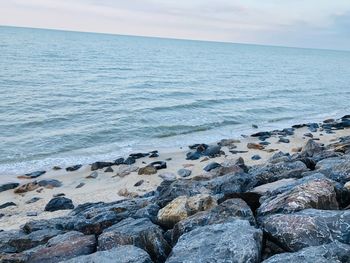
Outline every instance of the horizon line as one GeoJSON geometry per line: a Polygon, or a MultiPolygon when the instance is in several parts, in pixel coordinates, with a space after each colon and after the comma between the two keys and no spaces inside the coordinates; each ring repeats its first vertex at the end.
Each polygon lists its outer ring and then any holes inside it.
{"type": "Polygon", "coordinates": [[[66,32],[73,33],[78,33],[97,34],[113,36],[134,37],[152,38],[159,39],[169,40],[188,41],[200,42],[215,43],[227,44],[240,45],[245,45],[265,47],[285,48],[294,49],[317,50],[323,51],[344,52],[350,52],[350,50],[342,49],[321,48],[305,47],[295,46],[291,46],[273,45],[269,44],[247,43],[242,42],[222,41],[217,40],[197,39],[180,38],[170,37],[153,36],[147,35],[134,35],[122,34],[107,32],[83,31],[76,30],[72,29],[56,28],[34,27],[26,26],[6,25],[0,24],[0,27],[5,27],[16,28],[27,29],[46,30],[66,32]]]}

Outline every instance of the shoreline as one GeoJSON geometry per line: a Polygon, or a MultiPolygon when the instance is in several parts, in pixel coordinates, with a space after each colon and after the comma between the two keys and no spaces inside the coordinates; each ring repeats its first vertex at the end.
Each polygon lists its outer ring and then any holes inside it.
{"type": "MultiPolygon", "coordinates": [[[[169,152],[159,152],[159,157],[151,158],[147,156],[137,159],[130,165],[107,164],[104,168],[92,171],[91,165],[85,165],[75,171],[68,172],[64,169],[44,171],[45,173],[35,178],[30,178],[33,174],[26,179],[22,176],[9,178],[4,182],[0,181],[0,185],[10,181],[20,185],[16,188],[29,184],[29,188],[22,193],[16,193],[12,190],[0,192],[0,199],[3,203],[12,202],[16,205],[1,209],[0,229],[8,230],[17,228],[25,222],[35,219],[46,219],[68,214],[69,210],[63,210],[51,213],[43,211],[45,206],[53,196],[63,194],[72,200],[75,206],[89,202],[111,202],[130,197],[141,196],[156,189],[166,177],[181,179],[190,179],[194,177],[211,177],[210,173],[203,170],[208,164],[214,162],[219,164],[236,160],[240,157],[244,158],[245,165],[250,166],[263,164],[277,152],[281,151],[292,155],[298,152],[312,136],[319,143],[328,145],[343,136],[350,136],[350,128],[334,130],[330,134],[321,128],[314,128],[314,122],[311,128],[306,126],[293,129],[288,128],[283,131],[274,131],[267,139],[257,137],[247,136],[240,139],[230,139],[222,140],[221,149],[214,149],[215,153],[211,156],[201,155],[197,160],[186,160],[186,154],[190,152],[190,148],[169,152]],[[140,169],[146,167],[151,163],[164,160],[168,168],[147,172],[151,174],[139,174],[140,169]],[[185,169],[192,174],[185,177],[179,175],[179,169],[185,169]],[[91,173],[97,173],[97,178],[92,178],[91,173]],[[286,140],[280,142],[280,136],[286,140]],[[262,149],[258,149],[260,144],[262,149]]],[[[209,147],[218,146],[213,144],[209,147]]]]}

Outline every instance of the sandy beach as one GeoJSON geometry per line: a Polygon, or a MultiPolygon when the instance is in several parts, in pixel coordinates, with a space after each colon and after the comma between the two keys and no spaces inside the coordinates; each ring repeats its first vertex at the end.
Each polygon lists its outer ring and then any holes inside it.
{"type": "MultiPolygon", "coordinates": [[[[211,162],[221,163],[229,161],[234,161],[242,157],[247,166],[262,164],[278,151],[293,154],[301,149],[311,137],[304,136],[311,132],[308,127],[303,127],[294,130],[294,135],[284,136],[290,142],[280,142],[280,136],[276,134],[266,140],[269,144],[262,149],[248,149],[247,144],[259,144],[260,140],[256,137],[246,136],[239,138],[228,138],[224,144],[230,144],[221,147],[222,154],[217,157],[209,158],[204,156],[196,160],[186,160],[186,154],[190,149],[175,149],[170,152],[159,152],[159,157],[151,158],[147,156],[136,160],[133,165],[111,165],[113,171],[105,172],[106,168],[96,170],[97,178],[88,178],[93,172],[90,165],[86,165],[75,171],[69,172],[64,169],[57,170],[51,169],[36,179],[20,179],[14,176],[1,177],[0,185],[11,182],[18,182],[20,186],[36,181],[56,179],[63,184],[59,187],[36,187],[34,190],[16,194],[14,190],[0,192],[0,205],[11,201],[15,205],[0,209],[0,229],[5,230],[16,229],[30,220],[45,219],[66,215],[71,211],[65,210],[50,212],[44,211],[45,205],[55,196],[62,194],[73,201],[75,206],[89,202],[110,202],[136,196],[141,196],[157,188],[166,176],[181,178],[177,171],[184,168],[191,171],[191,175],[185,179],[204,176],[210,176],[210,172],[206,172],[202,169],[211,162]],[[138,170],[154,161],[166,161],[167,168],[159,170],[154,174],[138,174],[138,170]],[[252,160],[253,155],[258,155],[259,160],[252,160]],[[240,153],[230,153],[235,150],[240,153]]],[[[332,133],[326,133],[321,128],[311,134],[314,140],[326,146],[332,143],[341,137],[350,135],[350,129],[337,130],[332,133]]]]}

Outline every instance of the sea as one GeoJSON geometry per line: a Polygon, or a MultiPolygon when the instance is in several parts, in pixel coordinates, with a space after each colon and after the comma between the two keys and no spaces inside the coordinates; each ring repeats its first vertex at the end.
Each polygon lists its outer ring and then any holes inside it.
{"type": "Polygon", "coordinates": [[[99,160],[112,160],[136,151],[169,150],[183,148],[192,143],[211,143],[224,138],[238,138],[253,131],[252,125],[259,125],[259,130],[284,128],[293,124],[340,117],[350,112],[350,52],[226,43],[129,36],[10,27],[0,27],[0,175],[20,174],[42,169],[47,169],[55,165],[87,164],[99,160]]]}

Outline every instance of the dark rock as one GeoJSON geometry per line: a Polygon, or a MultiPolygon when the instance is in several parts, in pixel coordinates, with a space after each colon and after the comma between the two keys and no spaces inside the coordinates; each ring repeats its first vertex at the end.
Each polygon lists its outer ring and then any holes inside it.
{"type": "Polygon", "coordinates": [[[280,137],[279,140],[279,142],[285,143],[289,143],[291,141],[289,139],[282,137],[280,137]]]}
{"type": "Polygon", "coordinates": [[[135,159],[139,159],[144,157],[149,156],[149,153],[133,153],[128,156],[135,159]]]}
{"type": "Polygon", "coordinates": [[[320,126],[316,123],[308,123],[307,125],[308,129],[312,132],[317,132],[317,130],[319,127],[320,126]]]}
{"type": "Polygon", "coordinates": [[[349,244],[350,242],[349,236],[350,232],[349,224],[350,220],[350,211],[334,211],[324,210],[309,209],[290,214],[278,214],[265,217],[261,219],[261,226],[271,240],[273,240],[288,251],[297,251],[303,248],[311,246],[317,246],[329,243],[335,240],[349,244]]]}
{"type": "Polygon", "coordinates": [[[166,263],[190,262],[194,263],[209,262],[249,262],[256,263],[260,262],[260,256],[262,248],[262,234],[261,230],[256,229],[250,225],[248,221],[242,220],[234,220],[236,221],[219,224],[216,224],[197,228],[181,236],[174,248],[170,256],[167,260],[166,263]]]}
{"type": "Polygon", "coordinates": [[[34,203],[40,200],[41,199],[43,198],[38,197],[34,197],[24,203],[29,204],[34,203]]]}
{"type": "Polygon", "coordinates": [[[5,203],[4,203],[0,205],[0,209],[3,209],[7,207],[14,206],[18,206],[13,202],[7,202],[5,203]]]}
{"type": "Polygon", "coordinates": [[[67,171],[71,172],[79,170],[82,166],[81,164],[77,164],[79,165],[70,166],[72,167],[67,167],[66,170],[67,171]]]}
{"type": "Polygon", "coordinates": [[[28,262],[53,263],[60,262],[83,255],[87,255],[93,253],[96,249],[96,241],[95,236],[92,235],[86,236],[79,232],[73,231],[65,234],[59,235],[54,237],[50,239],[46,245],[38,247],[32,250],[29,256],[28,262]]]}
{"type": "Polygon", "coordinates": [[[203,153],[204,156],[209,156],[207,157],[213,158],[219,156],[221,152],[221,146],[217,145],[213,145],[215,146],[208,146],[203,153]]]}
{"type": "Polygon", "coordinates": [[[251,137],[271,137],[272,134],[269,132],[259,132],[252,134],[251,137]]]}
{"type": "Polygon", "coordinates": [[[119,165],[124,164],[125,160],[124,158],[119,158],[115,160],[114,163],[115,165],[119,165]]]}
{"type": "Polygon", "coordinates": [[[188,152],[186,155],[186,160],[195,160],[200,159],[201,155],[202,157],[201,153],[197,152],[188,152]]]}
{"type": "Polygon", "coordinates": [[[155,161],[157,162],[153,162],[148,165],[151,166],[152,166],[158,170],[162,169],[166,169],[167,167],[167,165],[165,161],[155,161]]]}
{"type": "Polygon", "coordinates": [[[128,157],[124,162],[123,164],[130,165],[135,163],[136,162],[135,158],[131,157],[128,157]]]}
{"type": "Polygon", "coordinates": [[[270,142],[266,141],[262,141],[258,143],[261,145],[266,146],[272,144],[270,142]]]}
{"type": "Polygon", "coordinates": [[[90,174],[91,175],[86,176],[86,178],[91,179],[96,179],[98,177],[98,173],[99,172],[95,171],[90,174]]]}
{"type": "Polygon", "coordinates": [[[104,172],[107,173],[111,173],[115,171],[111,168],[113,167],[107,167],[104,172]]]}
{"type": "Polygon", "coordinates": [[[137,182],[133,185],[136,187],[141,186],[144,182],[144,180],[141,180],[137,182]]]}
{"type": "Polygon", "coordinates": [[[114,163],[110,162],[96,162],[92,164],[91,165],[91,171],[96,171],[94,170],[102,169],[106,167],[109,167],[114,165],[114,163]]]}
{"type": "Polygon", "coordinates": [[[19,186],[19,183],[6,183],[1,185],[0,186],[0,192],[1,192],[13,189],[19,186]]]}
{"type": "Polygon", "coordinates": [[[66,263],[110,263],[114,262],[123,263],[152,263],[152,261],[147,253],[143,250],[137,247],[130,245],[123,246],[119,246],[110,250],[106,251],[99,251],[89,255],[81,256],[63,262],[66,263]]]}
{"type": "Polygon", "coordinates": [[[253,160],[260,160],[261,158],[261,156],[259,155],[254,155],[250,158],[253,160]]]}
{"type": "Polygon", "coordinates": [[[174,173],[166,172],[167,173],[163,173],[159,175],[159,177],[166,181],[175,181],[176,179],[176,175],[174,173]]]}
{"type": "Polygon", "coordinates": [[[181,235],[199,227],[207,225],[218,224],[227,222],[232,221],[237,219],[248,220],[251,225],[255,225],[255,219],[251,210],[247,204],[241,199],[236,198],[234,199],[229,199],[209,210],[205,211],[199,212],[177,223],[174,227],[172,234],[172,241],[174,245],[181,235]]]}
{"type": "Polygon", "coordinates": [[[56,193],[58,194],[54,194],[53,197],[58,197],[65,196],[65,194],[63,193],[56,193]]]}
{"type": "Polygon", "coordinates": [[[192,171],[188,169],[179,169],[177,173],[179,176],[183,177],[187,177],[191,175],[192,171]]]}
{"type": "Polygon", "coordinates": [[[213,162],[209,164],[204,167],[203,170],[208,172],[221,166],[219,163],[213,162]]]}
{"type": "Polygon", "coordinates": [[[46,171],[35,171],[37,172],[28,173],[24,175],[27,176],[27,177],[32,179],[35,178],[36,178],[46,173],[46,171]]]}
{"type": "Polygon", "coordinates": [[[247,148],[250,149],[259,150],[263,150],[265,147],[263,145],[255,143],[247,143],[247,148]]]}
{"type": "Polygon", "coordinates": [[[322,160],[318,162],[315,168],[317,171],[324,174],[329,178],[340,183],[344,184],[349,181],[350,181],[350,155],[343,155],[345,156],[334,158],[329,158],[322,160]]]}
{"type": "Polygon", "coordinates": [[[313,138],[314,137],[312,133],[305,133],[304,136],[307,137],[313,138]]]}
{"type": "Polygon", "coordinates": [[[38,213],[36,212],[28,212],[27,211],[26,216],[30,217],[34,217],[38,215],[38,213]]]}
{"type": "Polygon", "coordinates": [[[150,204],[145,207],[138,210],[132,217],[135,218],[147,218],[151,220],[154,224],[158,224],[157,216],[160,209],[160,208],[158,205],[154,204],[150,204]]]}
{"type": "Polygon", "coordinates": [[[38,182],[39,186],[49,188],[61,187],[62,186],[62,182],[58,181],[60,180],[52,179],[44,179],[46,180],[42,180],[38,182]]]}
{"type": "Polygon", "coordinates": [[[170,247],[164,238],[162,230],[158,226],[153,224],[150,220],[145,218],[137,219],[128,218],[109,228],[105,229],[98,239],[98,250],[108,250],[121,245],[134,245],[147,251],[153,260],[157,262],[164,262],[168,255],[170,251],[170,247]]]}
{"type": "Polygon", "coordinates": [[[320,246],[316,246],[305,248],[297,252],[291,253],[285,253],[279,254],[267,259],[262,263],[283,263],[287,262],[300,263],[316,263],[314,262],[323,263],[332,263],[341,262],[346,263],[350,262],[350,246],[336,241],[329,244],[324,245],[320,246]]]}
{"type": "Polygon", "coordinates": [[[321,152],[322,152],[323,149],[322,146],[315,142],[314,140],[310,139],[303,148],[301,155],[305,157],[312,157],[317,154],[321,152]]]}
{"type": "Polygon", "coordinates": [[[45,211],[49,211],[51,212],[59,210],[62,210],[73,209],[74,207],[72,200],[69,199],[64,197],[56,197],[52,199],[51,199],[45,208],[45,211]]]}
{"type": "Polygon", "coordinates": [[[149,156],[149,158],[155,158],[159,157],[159,153],[157,152],[151,152],[149,156]]]}
{"type": "Polygon", "coordinates": [[[81,188],[86,184],[82,182],[78,184],[75,188],[79,189],[77,188],[81,188]]]}

